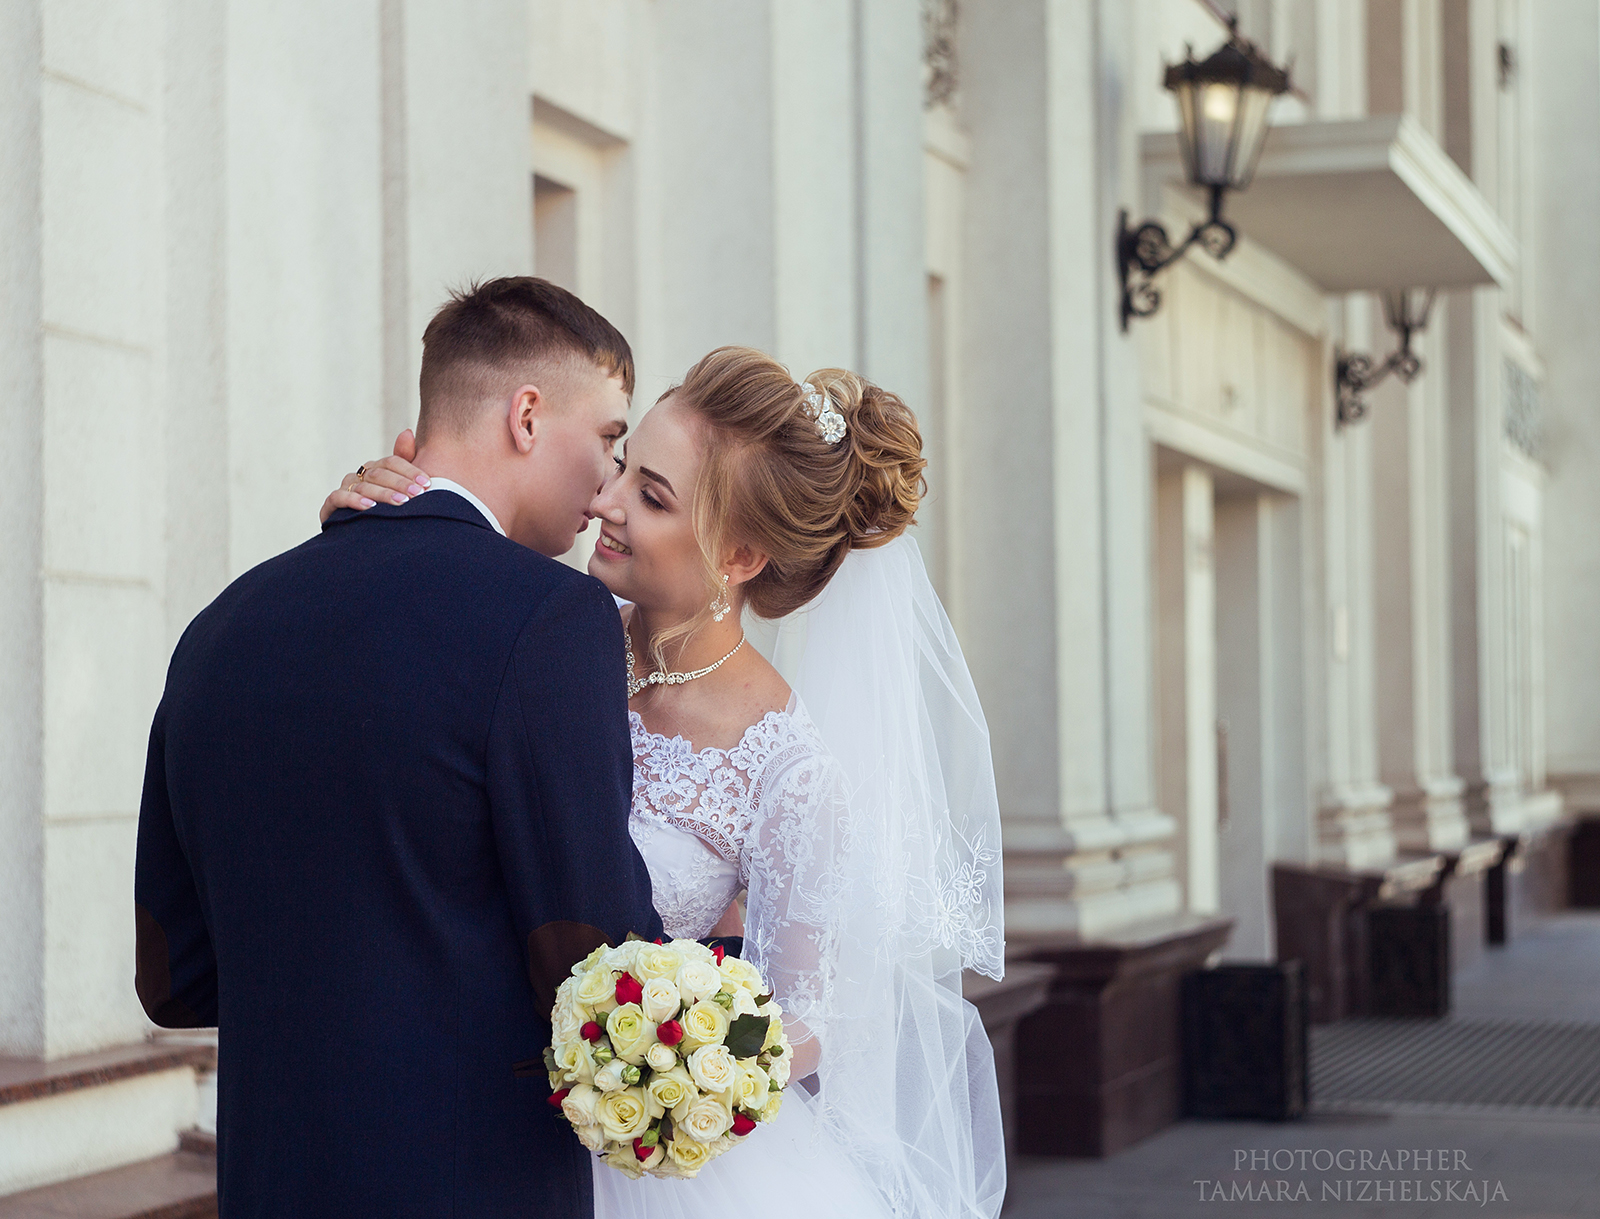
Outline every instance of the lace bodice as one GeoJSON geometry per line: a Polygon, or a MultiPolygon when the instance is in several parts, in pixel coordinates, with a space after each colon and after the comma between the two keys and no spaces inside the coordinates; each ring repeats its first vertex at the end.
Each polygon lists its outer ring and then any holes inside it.
{"type": "Polygon", "coordinates": [[[749,883],[752,830],[763,802],[799,763],[824,751],[805,710],[793,699],[783,712],[770,712],[748,728],[734,748],[694,750],[687,740],[648,731],[638,713],[629,712],[635,766],[630,831],[650,871],[656,906],[670,937],[701,938],[708,935],[735,896],[749,883]]]}

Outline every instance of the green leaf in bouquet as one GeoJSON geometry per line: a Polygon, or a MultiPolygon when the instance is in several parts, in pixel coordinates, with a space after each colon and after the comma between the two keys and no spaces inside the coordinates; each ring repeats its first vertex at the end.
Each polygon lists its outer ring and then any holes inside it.
{"type": "Polygon", "coordinates": [[[778,1092],[782,1090],[782,1088],[776,1080],[769,1079],[769,1093],[774,1092],[778,1092]]]}
{"type": "Polygon", "coordinates": [[[659,1142],[664,1145],[674,1137],[675,1128],[672,1117],[670,1112],[664,1112],[657,1127],[659,1142]]]}
{"type": "Polygon", "coordinates": [[[729,1053],[736,1059],[749,1058],[759,1054],[771,1027],[768,1017],[746,1013],[731,1022],[725,1041],[729,1053]]]}
{"type": "Polygon", "coordinates": [[[758,1006],[763,1006],[771,1001],[773,997],[772,993],[769,993],[757,996],[755,1001],[758,1006]]]}
{"type": "Polygon", "coordinates": [[[554,1072],[559,1069],[555,1051],[553,1046],[546,1046],[543,1051],[543,1059],[545,1067],[547,1071],[554,1072]]]}
{"type": "Polygon", "coordinates": [[[624,938],[624,942],[631,941],[644,941],[645,937],[642,936],[635,932],[630,931],[624,938]]]}

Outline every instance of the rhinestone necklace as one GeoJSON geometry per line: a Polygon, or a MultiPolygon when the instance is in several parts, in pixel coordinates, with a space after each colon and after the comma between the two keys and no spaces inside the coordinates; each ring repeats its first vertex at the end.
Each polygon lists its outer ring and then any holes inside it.
{"type": "Polygon", "coordinates": [[[703,677],[715,671],[736,654],[745,645],[746,637],[742,632],[740,641],[724,656],[709,666],[690,672],[673,672],[653,671],[643,678],[635,676],[635,659],[631,643],[631,632],[625,628],[625,644],[628,685],[628,695],[630,699],[651,685],[680,685],[688,681],[703,677]]]}

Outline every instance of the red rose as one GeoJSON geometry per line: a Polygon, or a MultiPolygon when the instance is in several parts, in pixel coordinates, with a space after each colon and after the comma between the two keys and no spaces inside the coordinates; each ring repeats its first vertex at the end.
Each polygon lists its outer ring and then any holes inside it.
{"type": "Polygon", "coordinates": [[[756,1122],[741,1112],[736,1112],[733,1116],[731,1129],[734,1134],[741,1137],[746,1135],[756,1128],[756,1122]]]}
{"type": "Polygon", "coordinates": [[[649,1159],[656,1148],[644,1146],[642,1137],[634,1139],[633,1146],[637,1159],[641,1161],[645,1161],[649,1159]]]}
{"type": "Polygon", "coordinates": [[[642,986],[632,975],[624,973],[618,980],[615,989],[616,1000],[620,1004],[639,1003],[642,999],[642,986]]]}
{"type": "Polygon", "coordinates": [[[723,945],[719,943],[713,946],[712,950],[716,963],[720,966],[724,959],[726,951],[723,945]]]}
{"type": "Polygon", "coordinates": [[[583,1024],[580,1030],[580,1035],[589,1042],[598,1042],[604,1034],[599,1022],[589,1021],[583,1024]]]}
{"type": "Polygon", "coordinates": [[[560,1109],[565,1098],[570,1092],[571,1088],[564,1088],[550,1095],[548,1103],[555,1108],[560,1109]]]}
{"type": "Polygon", "coordinates": [[[676,1046],[683,1039],[684,1031],[680,1022],[676,1020],[669,1020],[660,1024],[655,1032],[660,1043],[669,1047],[676,1046]]]}

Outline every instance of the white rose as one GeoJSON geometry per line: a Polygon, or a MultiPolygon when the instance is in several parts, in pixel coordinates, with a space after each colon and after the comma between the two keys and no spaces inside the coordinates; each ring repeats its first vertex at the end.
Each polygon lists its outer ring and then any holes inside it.
{"type": "Polygon", "coordinates": [[[593,1084],[596,1068],[589,1044],[580,1039],[562,1044],[555,1051],[557,1070],[570,1081],[581,1084],[593,1084]]]}
{"type": "Polygon", "coordinates": [[[606,1022],[606,1031],[614,1051],[618,1058],[635,1065],[642,1063],[650,1046],[657,1044],[656,1026],[646,1018],[638,1005],[630,1003],[615,1008],[609,1015],[606,1022]]]}
{"type": "Polygon", "coordinates": [[[676,976],[677,987],[685,1002],[694,1003],[708,999],[720,991],[722,984],[721,974],[712,962],[689,960],[681,966],[676,976]]]}
{"type": "Polygon", "coordinates": [[[731,1015],[736,1018],[741,1015],[750,1014],[758,1014],[758,1008],[752,995],[744,986],[737,986],[733,989],[731,1015]]]}
{"type": "Polygon", "coordinates": [[[652,979],[661,978],[672,979],[686,959],[679,950],[670,946],[650,944],[638,953],[632,971],[641,982],[647,982],[652,979]]]}
{"type": "Polygon", "coordinates": [[[664,1110],[673,1110],[695,1097],[695,1085],[687,1070],[682,1067],[675,1067],[654,1075],[647,1083],[646,1090],[653,1101],[664,1110]]]}
{"type": "Polygon", "coordinates": [[[616,971],[632,972],[639,955],[645,948],[653,946],[642,940],[630,940],[607,950],[601,960],[606,968],[616,971]]]}
{"type": "Polygon", "coordinates": [[[648,1066],[655,1072],[662,1072],[670,1070],[677,1065],[678,1059],[675,1051],[671,1048],[658,1042],[647,1050],[645,1060],[648,1066]]]}
{"type": "Polygon", "coordinates": [[[724,979],[748,990],[753,997],[765,993],[763,980],[759,971],[747,961],[730,955],[725,957],[719,967],[724,979]]]}
{"type": "Polygon", "coordinates": [[[683,1119],[675,1124],[675,1130],[701,1143],[710,1143],[728,1130],[731,1120],[731,1113],[714,1099],[705,1098],[691,1105],[683,1119]]]}
{"type": "Polygon", "coordinates": [[[681,1004],[681,998],[678,988],[670,976],[655,976],[644,983],[641,1006],[646,1017],[656,1025],[676,1017],[681,1004]]]}
{"type": "Polygon", "coordinates": [[[552,1042],[557,1045],[578,1040],[581,1034],[581,1027],[588,1018],[574,997],[570,996],[559,997],[551,1016],[552,1034],[552,1042]]]}
{"type": "Polygon", "coordinates": [[[728,1012],[719,1005],[710,1001],[701,1001],[690,1007],[680,1019],[684,1034],[681,1046],[685,1051],[693,1051],[708,1045],[720,1044],[725,1040],[730,1024],[728,1012]]]}
{"type": "Polygon", "coordinates": [[[598,1121],[597,1108],[601,1093],[590,1085],[578,1084],[571,1088],[562,1101],[562,1112],[574,1128],[597,1125],[598,1121]]]}
{"type": "Polygon", "coordinates": [[[605,1149],[606,1141],[603,1129],[596,1123],[595,1125],[576,1127],[575,1132],[581,1144],[587,1149],[593,1152],[600,1152],[605,1149]]]}
{"type": "Polygon", "coordinates": [[[709,1144],[699,1142],[691,1138],[675,1138],[669,1144],[667,1155],[680,1171],[676,1175],[693,1178],[715,1155],[709,1144]]]}
{"type": "Polygon", "coordinates": [[[615,1058],[596,1071],[594,1075],[593,1086],[604,1092],[609,1093],[625,1088],[625,1082],[622,1077],[622,1071],[628,1065],[622,1058],[615,1058]]]}
{"type": "Polygon", "coordinates": [[[643,1169],[630,1144],[614,1149],[603,1156],[604,1162],[619,1170],[629,1177],[636,1180],[643,1176],[643,1169]]]}
{"type": "Polygon", "coordinates": [[[599,1015],[617,1006],[615,991],[615,976],[609,968],[598,967],[590,970],[579,980],[575,997],[578,1003],[591,1009],[599,1015]]]}
{"type": "Polygon", "coordinates": [[[644,1133],[652,1119],[651,1108],[643,1088],[631,1087],[605,1093],[597,1104],[597,1118],[608,1140],[621,1142],[630,1142],[644,1133]]]}
{"type": "Polygon", "coordinates": [[[685,960],[698,961],[715,964],[715,957],[711,949],[695,940],[685,939],[674,939],[668,946],[676,950],[682,954],[685,960]]]}
{"type": "Polygon", "coordinates": [[[754,1113],[760,1112],[765,1106],[769,1090],[767,1073],[759,1067],[752,1064],[739,1067],[740,1077],[737,1084],[736,1103],[739,1107],[747,1109],[754,1113]]]}
{"type": "MultiPolygon", "coordinates": [[[[583,960],[575,963],[571,969],[572,978],[580,978],[592,969],[598,966],[609,946],[603,944],[596,948],[583,960]]],[[[562,986],[566,986],[568,982],[563,982],[562,986]]]]}
{"type": "Polygon", "coordinates": [[[738,1083],[739,1069],[725,1045],[716,1044],[702,1047],[691,1054],[688,1060],[688,1070],[695,1083],[704,1091],[714,1093],[725,1093],[738,1083]]]}

